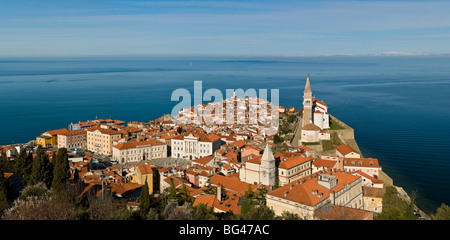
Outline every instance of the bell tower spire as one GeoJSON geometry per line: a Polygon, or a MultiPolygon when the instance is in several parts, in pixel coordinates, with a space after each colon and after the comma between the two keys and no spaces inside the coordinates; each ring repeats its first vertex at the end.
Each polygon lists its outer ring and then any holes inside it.
{"type": "Polygon", "coordinates": [[[275,159],[273,155],[273,153],[269,144],[266,144],[263,155],[262,154],[260,165],[260,182],[265,185],[273,186],[275,185],[276,177],[276,170],[275,159]]]}
{"type": "Polygon", "coordinates": [[[308,73],[307,76],[307,78],[304,92],[306,92],[304,93],[308,92],[312,93],[310,85],[310,81],[309,79],[310,73],[308,73]]]}
{"type": "Polygon", "coordinates": [[[309,75],[310,75],[308,72],[307,76],[304,93],[303,98],[303,114],[302,118],[303,118],[302,122],[302,126],[306,125],[307,124],[312,123],[312,92],[310,84],[309,75]]]}

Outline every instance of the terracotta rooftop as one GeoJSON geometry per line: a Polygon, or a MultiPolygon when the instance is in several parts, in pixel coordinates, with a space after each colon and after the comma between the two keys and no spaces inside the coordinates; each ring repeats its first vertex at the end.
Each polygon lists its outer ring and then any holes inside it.
{"type": "Polygon", "coordinates": [[[223,176],[218,174],[214,174],[210,179],[210,183],[216,186],[220,185],[224,186],[227,190],[240,193],[241,194],[245,194],[245,191],[247,191],[249,187],[249,186],[254,190],[259,187],[262,186],[266,187],[268,186],[260,185],[255,185],[240,181],[240,180],[234,177],[223,176]]]}
{"type": "Polygon", "coordinates": [[[120,134],[119,132],[111,129],[107,129],[99,127],[90,127],[92,128],[87,128],[86,131],[90,132],[94,132],[98,130],[100,132],[103,134],[112,135],[120,134]]]}
{"type": "Polygon", "coordinates": [[[86,134],[86,131],[84,130],[80,130],[82,129],[78,130],[68,131],[66,132],[58,133],[58,135],[70,136],[77,135],[86,134]]]}
{"type": "Polygon", "coordinates": [[[51,135],[56,135],[60,134],[67,133],[70,131],[68,130],[64,128],[62,129],[47,131],[45,132],[48,133],[51,135]]]}
{"type": "Polygon", "coordinates": [[[317,158],[313,163],[313,166],[314,164],[317,168],[318,167],[333,168],[337,163],[338,162],[334,160],[330,160],[317,158]]]}
{"type": "Polygon", "coordinates": [[[358,152],[349,146],[344,144],[342,144],[335,149],[344,155],[346,155],[352,152],[357,153],[358,153],[358,152]]]}
{"type": "Polygon", "coordinates": [[[319,127],[316,125],[312,123],[309,123],[305,125],[300,129],[305,130],[315,131],[319,131],[321,130],[320,127],[319,127]]]}
{"type": "Polygon", "coordinates": [[[257,156],[257,157],[247,160],[246,163],[250,163],[259,164],[261,163],[261,160],[262,156],[257,156]]]}
{"type": "Polygon", "coordinates": [[[197,164],[206,165],[207,164],[214,159],[214,156],[207,156],[197,159],[191,161],[197,163],[199,163],[197,164]]]}
{"type": "Polygon", "coordinates": [[[307,158],[299,156],[298,156],[287,160],[283,161],[279,164],[279,168],[284,169],[289,169],[297,166],[306,162],[311,161],[314,159],[312,158],[307,158]]]}
{"type": "Polygon", "coordinates": [[[150,165],[146,164],[138,164],[140,165],[135,165],[137,170],[142,174],[152,174],[153,172],[153,171],[150,165]]]}
{"type": "Polygon", "coordinates": [[[377,168],[381,168],[381,166],[379,164],[377,159],[371,158],[344,158],[344,166],[351,167],[362,167],[377,168]]]}
{"type": "Polygon", "coordinates": [[[303,178],[291,183],[287,184],[268,193],[270,195],[291,201],[310,206],[314,206],[323,201],[329,198],[330,192],[332,191],[336,192],[344,188],[344,186],[353,182],[360,178],[360,176],[356,176],[348,173],[336,172],[332,174],[333,176],[337,177],[337,185],[331,190],[323,186],[318,184],[318,174],[324,174],[331,175],[331,173],[319,172],[303,178]]]}
{"type": "Polygon", "coordinates": [[[161,145],[165,145],[166,143],[153,139],[150,138],[145,141],[137,142],[133,142],[119,143],[113,146],[115,148],[120,150],[138,148],[136,147],[143,146],[147,146],[151,145],[152,146],[161,145]]]}
{"type": "Polygon", "coordinates": [[[314,103],[318,103],[325,106],[326,107],[328,107],[324,102],[319,100],[315,98],[313,98],[312,102],[314,103]]]}

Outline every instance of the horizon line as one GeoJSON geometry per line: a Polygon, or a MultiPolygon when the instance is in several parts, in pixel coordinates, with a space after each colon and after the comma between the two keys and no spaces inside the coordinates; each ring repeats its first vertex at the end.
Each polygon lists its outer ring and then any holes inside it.
{"type": "Polygon", "coordinates": [[[377,53],[355,54],[351,53],[331,54],[236,54],[214,53],[183,53],[177,54],[173,53],[161,54],[106,54],[78,55],[28,55],[30,56],[22,55],[0,56],[0,59],[9,59],[14,58],[18,59],[25,58],[115,58],[126,58],[128,57],[133,58],[166,57],[235,57],[253,57],[251,58],[258,57],[262,58],[265,57],[281,57],[285,58],[308,57],[361,57],[365,56],[382,57],[390,56],[395,57],[399,57],[406,56],[410,57],[419,56],[435,56],[450,55],[450,52],[434,53],[421,53],[399,52],[391,51],[393,52],[377,53]]]}

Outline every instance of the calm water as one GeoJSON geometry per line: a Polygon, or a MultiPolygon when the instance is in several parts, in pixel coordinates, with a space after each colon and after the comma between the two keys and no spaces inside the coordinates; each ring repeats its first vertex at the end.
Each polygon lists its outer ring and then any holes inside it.
{"type": "Polygon", "coordinates": [[[74,59],[0,59],[0,144],[22,143],[33,139],[44,131],[67,127],[69,123],[100,118],[108,118],[124,120],[149,121],[170,112],[178,102],[170,102],[172,91],[178,88],[187,88],[193,95],[193,81],[203,80],[203,91],[209,88],[217,88],[225,94],[225,89],[280,89],[280,105],[299,108],[307,72],[311,73],[311,84],[314,96],[329,104],[329,112],[354,128],[357,142],[365,157],[378,158],[383,170],[394,179],[394,184],[404,187],[408,192],[416,194],[418,205],[428,212],[433,212],[442,203],[450,204],[449,178],[450,166],[450,120],[450,56],[422,56],[418,57],[335,57],[261,58],[128,58],[110,59],[106,58],[74,59]]]}

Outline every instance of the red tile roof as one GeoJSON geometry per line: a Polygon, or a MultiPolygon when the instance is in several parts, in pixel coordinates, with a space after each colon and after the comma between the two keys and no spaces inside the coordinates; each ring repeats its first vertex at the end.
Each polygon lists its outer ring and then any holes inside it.
{"type": "Polygon", "coordinates": [[[86,131],[89,132],[94,132],[98,130],[99,131],[103,134],[111,135],[115,135],[120,134],[119,132],[111,129],[107,129],[99,127],[90,127],[92,128],[87,128],[86,131]]]}
{"type": "Polygon", "coordinates": [[[64,128],[62,129],[47,131],[45,132],[48,133],[51,135],[55,135],[67,133],[70,131],[64,128]]]}
{"type": "Polygon", "coordinates": [[[153,139],[150,138],[145,141],[137,142],[133,142],[119,143],[113,146],[115,148],[120,150],[138,148],[136,147],[143,146],[147,146],[151,145],[152,146],[161,145],[165,145],[166,143],[153,139]]]}
{"type": "Polygon", "coordinates": [[[212,161],[214,158],[214,156],[206,156],[201,158],[193,160],[192,160],[193,162],[203,165],[205,165],[212,161]]]}
{"type": "Polygon", "coordinates": [[[79,129],[81,130],[75,130],[66,132],[58,133],[58,135],[71,136],[75,135],[79,135],[86,134],[86,132],[87,131],[83,130],[79,129]]]}
{"type": "Polygon", "coordinates": [[[344,158],[344,166],[351,167],[362,167],[377,168],[381,168],[381,166],[379,164],[377,159],[371,158],[344,158]]]}
{"type": "Polygon", "coordinates": [[[240,141],[236,141],[229,144],[234,145],[240,148],[244,147],[246,144],[247,143],[243,140],[238,140],[240,141]]]}
{"type": "Polygon", "coordinates": [[[311,161],[314,159],[312,158],[307,158],[299,156],[298,156],[287,160],[283,161],[279,164],[279,168],[284,169],[289,169],[297,166],[306,162],[311,161]]]}
{"type": "Polygon", "coordinates": [[[334,167],[338,162],[334,160],[330,160],[322,159],[319,158],[317,159],[312,163],[317,167],[323,167],[328,168],[330,169],[334,167]]]}
{"type": "Polygon", "coordinates": [[[268,186],[260,185],[255,185],[240,181],[240,180],[234,177],[223,176],[218,174],[214,174],[210,179],[210,183],[213,185],[217,186],[221,185],[225,187],[228,190],[240,193],[241,194],[245,194],[245,191],[247,191],[249,187],[249,186],[254,190],[259,187],[262,186],[266,187],[268,186]]]}
{"type": "Polygon", "coordinates": [[[248,162],[249,163],[260,164],[262,156],[257,156],[257,157],[247,160],[246,163],[248,162]]]}
{"type": "Polygon", "coordinates": [[[139,164],[141,165],[136,165],[137,169],[140,173],[144,175],[145,174],[152,174],[153,172],[153,171],[150,165],[146,164],[139,164]]]}
{"type": "Polygon", "coordinates": [[[330,173],[319,172],[285,185],[270,192],[267,194],[277,197],[285,199],[302,204],[310,206],[314,206],[321,202],[325,200],[329,197],[331,191],[336,192],[344,188],[344,186],[357,180],[361,176],[356,176],[351,174],[338,172],[332,174],[337,177],[337,185],[331,190],[323,186],[318,184],[318,177],[319,173],[330,175],[330,173]]]}
{"type": "Polygon", "coordinates": [[[344,155],[346,155],[352,152],[358,153],[358,152],[349,146],[344,144],[342,144],[335,149],[344,155]]]}
{"type": "Polygon", "coordinates": [[[305,125],[300,129],[304,130],[319,131],[321,130],[320,127],[319,127],[316,125],[312,123],[309,123],[305,125]]]}

